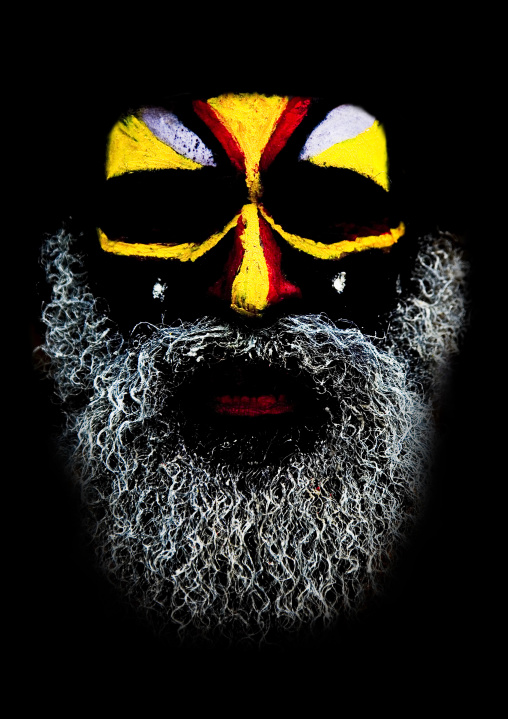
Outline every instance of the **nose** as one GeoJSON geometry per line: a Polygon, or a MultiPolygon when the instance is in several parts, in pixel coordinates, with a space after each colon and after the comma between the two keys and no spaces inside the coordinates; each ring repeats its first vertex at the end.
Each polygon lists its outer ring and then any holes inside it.
{"type": "Polygon", "coordinates": [[[287,299],[301,298],[301,290],[285,278],[281,266],[281,250],[274,237],[272,230],[266,221],[260,214],[256,202],[251,202],[243,206],[236,226],[233,246],[226,262],[222,276],[209,289],[209,293],[228,303],[234,312],[247,317],[261,317],[267,309],[287,299]]]}

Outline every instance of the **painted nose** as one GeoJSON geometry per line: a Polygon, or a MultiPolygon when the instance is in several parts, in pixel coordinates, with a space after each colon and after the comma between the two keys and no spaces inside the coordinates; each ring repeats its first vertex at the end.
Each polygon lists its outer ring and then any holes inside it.
{"type": "Polygon", "coordinates": [[[281,251],[273,236],[271,228],[260,214],[256,203],[247,203],[242,209],[235,230],[234,243],[221,277],[208,291],[212,294],[229,303],[232,310],[246,317],[261,317],[268,308],[287,299],[301,298],[301,292],[298,287],[286,280],[281,270],[281,251]]]}

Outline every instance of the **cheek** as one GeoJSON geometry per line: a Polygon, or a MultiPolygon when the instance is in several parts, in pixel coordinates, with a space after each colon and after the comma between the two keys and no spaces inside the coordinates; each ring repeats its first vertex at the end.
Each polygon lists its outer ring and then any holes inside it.
{"type": "MultiPolygon", "coordinates": [[[[231,286],[242,259],[241,247],[236,247],[232,233],[196,262],[142,260],[105,254],[93,244],[94,252],[88,244],[90,276],[94,292],[107,300],[107,312],[127,335],[137,323],[170,324],[180,319],[192,321],[204,316],[221,316],[228,320],[234,319],[230,304],[231,286]]],[[[406,291],[413,252],[411,237],[397,245],[388,252],[373,250],[355,254],[337,261],[320,260],[272,239],[264,239],[265,256],[270,279],[269,300],[277,306],[277,313],[325,313],[336,322],[343,320],[357,324],[364,332],[373,333],[383,328],[390,312],[400,298],[400,287],[406,291]],[[286,301],[292,296],[297,302],[286,301]]]]}
{"type": "Polygon", "coordinates": [[[301,290],[302,300],[299,312],[315,314],[324,312],[335,322],[344,321],[358,325],[362,330],[371,333],[382,331],[386,324],[390,313],[395,307],[401,296],[401,292],[407,291],[411,264],[413,243],[409,241],[394,246],[390,251],[372,250],[353,254],[336,261],[327,261],[311,257],[290,247],[283,253],[282,270],[301,290]]]}
{"type": "MultiPolygon", "coordinates": [[[[338,260],[326,260],[314,257],[289,245],[260,216],[259,237],[267,279],[266,298],[268,306],[276,306],[278,313],[326,313],[333,320],[354,323],[367,332],[373,333],[380,329],[398,300],[397,287],[405,287],[411,261],[414,244],[409,234],[387,251],[377,249],[353,253],[338,260]]],[[[233,229],[215,246],[195,261],[159,260],[115,256],[102,251],[94,233],[86,246],[90,259],[90,275],[96,294],[107,299],[112,319],[128,334],[137,323],[169,324],[179,320],[193,320],[205,316],[223,316],[232,320],[231,302],[233,286],[245,258],[244,249],[238,241],[238,234],[233,229]]]]}
{"type": "Polygon", "coordinates": [[[209,295],[208,290],[212,281],[216,281],[222,274],[232,247],[231,236],[226,237],[203,257],[195,261],[182,262],[177,260],[145,260],[133,257],[123,257],[103,252],[92,234],[92,240],[87,241],[86,248],[90,281],[95,294],[106,301],[106,312],[127,336],[138,323],[148,322],[157,325],[161,323],[173,323],[181,319],[185,321],[194,320],[205,315],[218,315],[221,311],[219,300],[209,295]]]}

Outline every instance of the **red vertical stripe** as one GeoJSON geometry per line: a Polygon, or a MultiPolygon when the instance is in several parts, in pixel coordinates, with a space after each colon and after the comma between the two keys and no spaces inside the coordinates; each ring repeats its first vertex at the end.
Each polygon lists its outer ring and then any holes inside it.
{"type": "Polygon", "coordinates": [[[218,114],[208,103],[197,99],[193,104],[194,111],[206,124],[221,143],[233,164],[240,172],[245,172],[245,160],[244,155],[237,141],[223,123],[218,114]]]}
{"type": "Polygon", "coordinates": [[[223,273],[219,279],[208,289],[209,293],[230,303],[231,301],[231,294],[233,283],[243,260],[244,254],[244,250],[241,237],[245,229],[245,224],[242,216],[240,216],[234,231],[234,243],[225,265],[223,273]]]}
{"type": "Polygon", "coordinates": [[[268,305],[274,304],[284,299],[294,297],[301,298],[301,290],[286,279],[282,273],[281,264],[281,251],[273,236],[271,227],[262,216],[259,216],[259,224],[260,236],[265,260],[267,264],[269,280],[268,305]]]}
{"type": "Polygon", "coordinates": [[[263,152],[260,167],[262,171],[266,170],[279,152],[285,145],[290,136],[306,115],[311,99],[295,97],[290,99],[284,111],[279,119],[275,129],[270,138],[263,152]]]}

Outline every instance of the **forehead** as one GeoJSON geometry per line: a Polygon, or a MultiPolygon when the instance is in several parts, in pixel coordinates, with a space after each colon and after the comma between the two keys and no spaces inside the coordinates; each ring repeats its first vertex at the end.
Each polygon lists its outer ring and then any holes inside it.
{"type": "Polygon", "coordinates": [[[386,170],[386,141],[383,128],[374,116],[359,106],[320,100],[312,97],[254,93],[224,93],[207,98],[175,97],[158,106],[151,104],[131,109],[116,124],[109,140],[107,176],[123,171],[123,155],[131,155],[137,158],[127,163],[129,170],[148,169],[143,155],[161,152],[162,144],[171,147],[187,160],[160,159],[150,163],[151,169],[166,167],[192,168],[188,160],[197,160],[199,165],[214,165],[211,153],[202,143],[198,133],[206,127],[220,143],[237,169],[252,173],[265,170],[296,130],[301,141],[311,134],[300,155],[299,160],[315,159],[324,149],[329,152],[318,161],[336,167],[349,167],[356,170],[359,165],[372,165],[370,176],[388,189],[386,170]],[[120,157],[120,169],[116,168],[120,157]],[[357,156],[352,163],[351,155],[357,156]]]}
{"type": "MultiPolygon", "coordinates": [[[[398,130],[392,132],[392,122],[399,114],[393,111],[396,103],[383,93],[373,93],[359,84],[335,83],[331,91],[324,92],[322,87],[310,83],[282,82],[240,85],[232,88],[226,83],[215,86],[207,84],[194,90],[178,91],[174,88],[169,89],[167,83],[139,84],[102,98],[103,102],[96,105],[94,114],[102,127],[102,147],[108,143],[111,130],[120,118],[139,113],[142,108],[159,108],[174,114],[185,126],[190,127],[198,136],[205,123],[196,119],[196,103],[203,103],[217,115],[220,109],[220,118],[215,127],[220,124],[229,132],[235,125],[236,134],[248,139],[249,132],[252,139],[262,140],[262,134],[256,138],[258,129],[269,133],[269,126],[280,124],[282,118],[287,131],[288,110],[287,105],[297,99],[309,101],[304,121],[298,128],[297,137],[303,139],[319,125],[330,111],[345,105],[361,108],[384,127],[388,124],[390,135],[390,154],[393,161],[398,130]]],[[[346,117],[334,119],[335,125],[342,123],[346,126],[346,117]]],[[[88,154],[98,158],[97,145],[88,154]]],[[[205,133],[213,129],[207,126],[205,133]]]]}
{"type": "Polygon", "coordinates": [[[105,98],[102,108],[110,126],[121,116],[148,107],[159,107],[177,113],[185,113],[192,109],[196,101],[205,102],[216,108],[242,119],[248,125],[256,122],[260,115],[276,115],[284,110],[287,103],[294,98],[306,99],[312,109],[324,111],[347,104],[362,107],[382,122],[389,113],[394,103],[366,93],[353,92],[311,93],[307,87],[290,87],[286,88],[260,88],[253,92],[250,88],[232,89],[222,87],[199,89],[195,91],[173,92],[155,91],[149,88],[145,91],[139,90],[117,96],[111,99],[105,98]]]}

